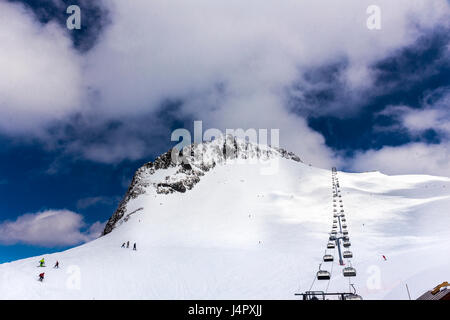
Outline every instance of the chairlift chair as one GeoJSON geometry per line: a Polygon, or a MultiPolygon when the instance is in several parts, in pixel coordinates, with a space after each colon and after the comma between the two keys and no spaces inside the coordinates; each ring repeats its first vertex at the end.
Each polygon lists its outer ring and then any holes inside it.
{"type": "Polygon", "coordinates": [[[349,294],[344,296],[344,300],[363,300],[363,299],[360,295],[354,294],[349,294]]]}
{"type": "Polygon", "coordinates": [[[343,270],[343,276],[346,277],[352,277],[356,276],[356,269],[352,267],[345,267],[343,270]]]}
{"type": "Polygon", "coordinates": [[[347,248],[351,246],[351,245],[350,241],[344,241],[343,243],[343,247],[347,248]]]}
{"type": "Polygon", "coordinates": [[[348,250],[347,250],[343,252],[343,257],[346,258],[352,258],[353,256],[352,252],[348,250]]]}
{"type": "Polygon", "coordinates": [[[317,279],[320,280],[329,280],[331,276],[330,272],[329,272],[325,270],[321,270],[321,266],[322,264],[319,265],[319,270],[316,275],[317,275],[317,279]]]}
{"type": "Polygon", "coordinates": [[[320,280],[329,280],[330,278],[331,277],[329,272],[325,270],[319,270],[317,273],[317,279],[320,280]]]}
{"type": "Polygon", "coordinates": [[[326,262],[330,262],[334,261],[334,259],[333,255],[329,254],[325,254],[323,257],[323,261],[326,262]]]}
{"type": "Polygon", "coordinates": [[[334,249],[335,248],[335,244],[333,242],[329,242],[327,245],[327,249],[334,249]]]}

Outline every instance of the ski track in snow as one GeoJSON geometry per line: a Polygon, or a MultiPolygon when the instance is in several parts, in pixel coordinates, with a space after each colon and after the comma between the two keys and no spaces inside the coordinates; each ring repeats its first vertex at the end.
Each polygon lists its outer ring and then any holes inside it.
{"type": "MultiPolygon", "coordinates": [[[[234,164],[218,165],[201,177],[201,181],[186,193],[158,194],[150,186],[143,195],[128,202],[127,213],[142,208],[107,235],[91,242],[63,252],[44,255],[47,264],[45,282],[36,281],[42,269],[37,267],[40,256],[0,265],[0,299],[298,299],[293,293],[309,290],[322,259],[331,229],[333,208],[330,170],[319,169],[286,159],[280,159],[278,175],[260,175],[261,164],[234,164]],[[121,248],[122,242],[130,241],[130,249],[121,248]],[[60,269],[52,268],[57,259],[60,263],[60,269]],[[137,242],[137,251],[131,250],[133,242],[137,242]]],[[[405,283],[407,282],[413,299],[450,277],[450,214],[450,178],[419,175],[388,176],[375,172],[357,174],[338,172],[339,179],[353,255],[351,261],[358,274],[351,280],[364,299],[408,299],[405,283]]],[[[349,291],[349,280],[342,276],[342,266],[338,265],[336,248],[333,271],[327,292],[349,291]]],[[[313,290],[325,290],[329,281],[316,281],[313,290]]],[[[323,263],[322,267],[330,271],[332,263],[323,263]]]]}

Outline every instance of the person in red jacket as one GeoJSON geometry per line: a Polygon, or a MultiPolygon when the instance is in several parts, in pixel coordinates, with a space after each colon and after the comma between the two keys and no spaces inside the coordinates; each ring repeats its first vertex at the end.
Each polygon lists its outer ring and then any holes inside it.
{"type": "Polygon", "coordinates": [[[45,273],[41,273],[40,275],[39,273],[39,281],[41,281],[41,283],[44,279],[44,277],[45,273]]]}
{"type": "Polygon", "coordinates": [[[382,256],[385,262],[387,260],[385,256],[383,254],[382,256]]]}

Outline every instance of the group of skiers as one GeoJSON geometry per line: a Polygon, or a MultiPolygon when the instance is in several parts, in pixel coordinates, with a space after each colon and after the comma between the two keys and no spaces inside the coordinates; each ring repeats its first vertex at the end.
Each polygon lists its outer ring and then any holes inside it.
{"type": "MultiPolygon", "coordinates": [[[[125,242],[127,243],[124,242],[121,247],[123,248],[127,247],[125,248],[129,248],[129,241],[125,242]]],[[[133,248],[133,250],[137,250],[136,247],[136,243],[134,243],[133,248]]]]}
{"type": "MultiPolygon", "coordinates": [[[[39,267],[46,267],[45,264],[45,260],[43,257],[39,262],[39,267]]],[[[45,276],[45,272],[39,274],[39,278],[38,280],[42,282],[43,281],[45,276]]],[[[54,268],[59,269],[59,261],[56,261],[55,266],[54,264],[54,268]]]]}

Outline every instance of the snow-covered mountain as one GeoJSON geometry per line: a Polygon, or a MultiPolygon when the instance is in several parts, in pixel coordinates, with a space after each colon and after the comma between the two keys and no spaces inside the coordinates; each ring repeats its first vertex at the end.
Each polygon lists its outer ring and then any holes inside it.
{"type": "MultiPolygon", "coordinates": [[[[49,267],[58,259],[61,269],[46,268],[46,279],[42,283],[37,280],[39,256],[0,265],[0,298],[5,299],[296,299],[295,293],[310,290],[349,291],[349,279],[363,299],[407,299],[406,282],[413,299],[450,277],[450,213],[450,178],[417,175],[387,176],[378,172],[362,173],[337,173],[354,258],[344,261],[357,269],[357,277],[344,278],[338,261],[322,263],[322,268],[331,272],[331,281],[313,281],[325,251],[333,220],[332,170],[318,169],[303,163],[298,156],[281,149],[266,147],[227,138],[226,143],[220,139],[193,146],[191,154],[184,163],[175,165],[170,160],[170,151],[138,169],[123,200],[106,225],[103,237],[69,250],[44,256],[49,267]],[[129,240],[130,248],[120,247],[129,240]],[[138,250],[131,250],[135,242],[138,250]]],[[[326,251],[337,256],[336,248],[326,251]]]]}

